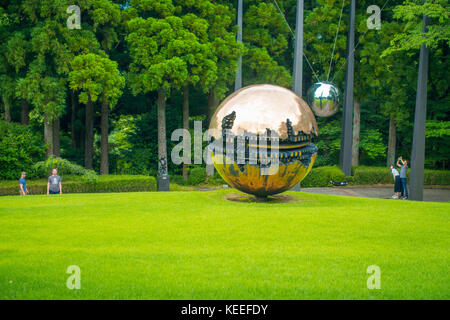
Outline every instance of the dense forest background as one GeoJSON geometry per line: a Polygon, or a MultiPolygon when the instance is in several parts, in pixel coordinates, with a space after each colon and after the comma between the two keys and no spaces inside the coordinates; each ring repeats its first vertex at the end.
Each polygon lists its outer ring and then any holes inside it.
{"type": "MultiPolygon", "coordinates": [[[[59,156],[101,173],[157,174],[158,154],[165,153],[161,143],[166,137],[168,155],[176,142],[169,141],[172,131],[177,128],[192,128],[194,120],[203,121],[203,130],[207,129],[210,117],[222,99],[233,91],[238,57],[243,56],[243,86],[266,82],[291,88],[294,44],[295,18],[296,0],[244,0],[243,45],[236,42],[236,1],[180,0],[41,0],[0,0],[0,92],[1,102],[0,129],[0,157],[7,163],[17,162],[16,167],[1,167],[0,172],[11,172],[11,179],[20,170],[51,155],[59,156]],[[67,20],[72,14],[66,10],[71,4],[81,7],[81,29],[68,29],[67,20]]],[[[430,48],[426,137],[426,167],[448,170],[450,161],[449,32],[449,0],[416,1],[390,0],[357,1],[355,67],[355,107],[353,165],[389,165],[398,155],[409,160],[411,149],[420,44],[425,41],[430,48]],[[381,14],[381,29],[368,30],[366,22],[368,18],[367,7],[374,4],[384,8],[381,14]],[[428,33],[422,34],[422,16],[425,12],[430,18],[428,33]]],[[[345,0],[331,67],[330,59],[341,12],[342,0],[306,0],[305,4],[304,49],[308,61],[304,60],[303,95],[316,80],[332,80],[343,92],[344,84],[349,1],[345,0]]],[[[318,118],[319,129],[317,166],[338,164],[342,112],[328,118],[318,118]]],[[[187,168],[169,163],[170,174],[187,174],[187,168]]]]}

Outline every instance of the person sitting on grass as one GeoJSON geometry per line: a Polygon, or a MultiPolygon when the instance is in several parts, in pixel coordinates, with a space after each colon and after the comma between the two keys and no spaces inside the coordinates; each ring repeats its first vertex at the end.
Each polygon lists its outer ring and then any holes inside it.
{"type": "Polygon", "coordinates": [[[407,175],[406,175],[408,168],[408,164],[407,160],[403,160],[402,157],[399,157],[397,161],[397,166],[401,168],[400,171],[400,178],[402,185],[402,198],[403,200],[408,199],[407,179],[407,175]],[[400,166],[400,162],[402,163],[400,166]]]}
{"type": "Polygon", "coordinates": [[[26,173],[24,172],[21,173],[21,178],[19,179],[20,195],[27,195],[28,193],[27,187],[26,184],[26,173]]]}
{"type": "Polygon", "coordinates": [[[60,194],[62,194],[62,186],[61,181],[62,181],[61,177],[57,175],[57,169],[55,168],[56,169],[52,169],[52,175],[49,177],[47,187],[47,195],[60,194]]]}
{"type": "Polygon", "coordinates": [[[399,199],[400,195],[400,194],[402,191],[402,187],[399,173],[397,169],[396,170],[392,164],[391,167],[391,171],[393,175],[394,181],[394,192],[395,194],[391,197],[394,199],[399,199]]]}

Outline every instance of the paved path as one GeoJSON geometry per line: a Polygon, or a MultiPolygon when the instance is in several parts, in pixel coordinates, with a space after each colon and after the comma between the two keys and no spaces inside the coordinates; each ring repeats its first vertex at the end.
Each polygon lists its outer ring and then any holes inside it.
{"type": "MultiPolygon", "coordinates": [[[[393,186],[354,186],[346,187],[332,187],[310,188],[301,188],[302,192],[318,193],[322,194],[341,195],[361,197],[390,199],[393,194],[393,186]]],[[[424,201],[443,202],[450,201],[450,189],[434,189],[424,189],[424,201]]]]}

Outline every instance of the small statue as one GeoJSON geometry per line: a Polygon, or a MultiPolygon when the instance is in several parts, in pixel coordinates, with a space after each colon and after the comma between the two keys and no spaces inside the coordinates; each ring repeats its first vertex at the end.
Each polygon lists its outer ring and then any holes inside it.
{"type": "Polygon", "coordinates": [[[167,157],[163,156],[159,159],[159,171],[158,171],[160,176],[165,175],[167,175],[168,172],[167,167],[167,163],[166,158],[167,157]]]}

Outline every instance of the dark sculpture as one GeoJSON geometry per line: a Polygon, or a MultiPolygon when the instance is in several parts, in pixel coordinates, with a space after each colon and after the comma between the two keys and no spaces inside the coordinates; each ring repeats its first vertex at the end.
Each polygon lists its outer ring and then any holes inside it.
{"type": "Polygon", "coordinates": [[[168,173],[166,157],[164,156],[162,156],[159,160],[159,167],[158,172],[160,176],[165,175],[169,174],[168,173]]]}

